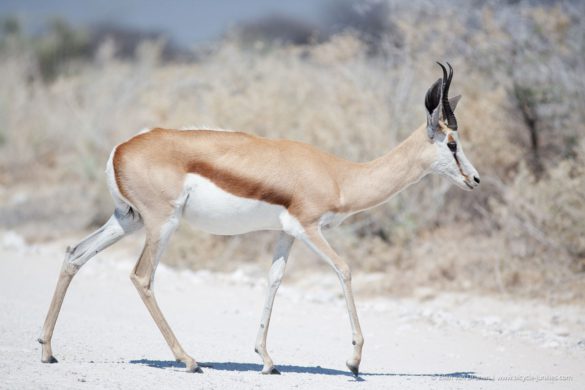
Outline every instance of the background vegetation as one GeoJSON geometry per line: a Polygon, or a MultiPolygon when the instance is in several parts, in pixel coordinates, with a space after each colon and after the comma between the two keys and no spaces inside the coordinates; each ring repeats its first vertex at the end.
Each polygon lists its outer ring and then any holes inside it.
{"type": "MultiPolygon", "coordinates": [[[[461,290],[564,302],[585,298],[585,10],[582,2],[459,1],[432,7],[426,2],[331,2],[328,29],[284,18],[268,18],[237,26],[217,42],[191,50],[178,47],[155,32],[143,33],[110,26],[88,29],[71,28],[64,20],[53,20],[42,35],[27,35],[18,19],[4,17],[0,31],[0,228],[19,230],[32,243],[95,228],[113,211],[102,172],[112,147],[147,126],[180,127],[194,123],[304,141],[351,160],[373,159],[396,145],[424,120],[423,94],[440,73],[434,61],[448,61],[456,68],[452,94],[464,94],[457,112],[466,153],[482,176],[482,186],[473,193],[464,192],[437,178],[429,177],[383,206],[348,220],[340,229],[327,233],[334,247],[348,259],[356,274],[371,275],[360,289],[374,293],[415,294],[423,288],[461,290]]],[[[275,235],[267,231],[236,237],[212,237],[182,226],[165,261],[183,267],[221,271],[267,269],[275,235]]],[[[311,253],[297,245],[292,258],[292,279],[303,280],[306,270],[328,272],[311,253]]]]}

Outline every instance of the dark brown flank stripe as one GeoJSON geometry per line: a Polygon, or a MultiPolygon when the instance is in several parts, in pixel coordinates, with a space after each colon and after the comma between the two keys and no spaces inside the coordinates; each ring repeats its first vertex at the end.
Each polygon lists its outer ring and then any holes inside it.
{"type": "Polygon", "coordinates": [[[261,183],[255,183],[246,178],[234,174],[225,170],[219,170],[207,163],[200,161],[192,161],[186,168],[188,173],[195,173],[205,177],[224,190],[235,195],[242,197],[255,199],[282,206],[288,209],[293,201],[290,194],[280,192],[275,188],[267,188],[261,183]]]}

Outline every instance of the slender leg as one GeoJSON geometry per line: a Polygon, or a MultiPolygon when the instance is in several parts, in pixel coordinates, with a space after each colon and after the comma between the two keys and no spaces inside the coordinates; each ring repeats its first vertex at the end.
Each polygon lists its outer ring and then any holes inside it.
{"type": "Polygon", "coordinates": [[[142,225],[139,219],[127,214],[123,215],[117,210],[106,224],[83,240],[72,249],[68,248],[61,270],[55,291],[45,320],[41,336],[37,339],[42,345],[42,357],[41,361],[45,363],[56,363],[57,361],[53,355],[52,351],[51,342],[54,329],[65,295],[73,277],[82,266],[94,256],[101,251],[118,241],[125,235],[137,230],[142,225]]]}
{"type": "Polygon", "coordinates": [[[351,272],[349,267],[346,262],[337,255],[322,235],[318,227],[311,227],[306,229],[305,235],[301,237],[303,241],[335,270],[339,278],[345,298],[352,330],[352,343],[354,348],[352,357],[345,364],[356,377],[359,372],[359,368],[364,340],[360,326],[351,286],[351,272]]]}
{"type": "Polygon", "coordinates": [[[155,228],[147,224],[147,229],[146,242],[142,253],[130,277],[140,295],[148,310],[177,360],[185,363],[188,372],[196,372],[201,373],[202,371],[195,360],[185,352],[173,332],[163,315],[154,296],[153,282],[156,268],[172,234],[178,225],[178,219],[172,216],[171,219],[159,227],[155,228]]]}
{"type": "Polygon", "coordinates": [[[273,362],[267,351],[266,343],[269,324],[273,305],[276,293],[278,289],[285,271],[286,264],[290,250],[295,238],[281,231],[277,244],[271,267],[269,272],[268,289],[259,330],[257,336],[255,350],[262,358],[264,365],[262,370],[262,374],[281,374],[274,366],[273,362]]]}
{"type": "Polygon", "coordinates": [[[64,261],[49,309],[43,327],[41,336],[38,338],[38,342],[42,345],[42,354],[41,361],[44,363],[57,363],[58,361],[53,355],[51,343],[54,329],[66,292],[73,277],[78,270],[78,268],[70,264],[68,260],[70,256],[69,247],[64,261]]]}

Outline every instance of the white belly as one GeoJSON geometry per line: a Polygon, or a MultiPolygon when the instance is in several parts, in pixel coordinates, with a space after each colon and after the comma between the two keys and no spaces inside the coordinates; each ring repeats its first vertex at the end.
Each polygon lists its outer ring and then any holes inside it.
{"type": "Polygon", "coordinates": [[[225,191],[203,176],[195,174],[188,174],[185,184],[185,191],[188,196],[184,210],[184,217],[195,227],[213,234],[224,235],[235,235],[260,230],[288,230],[287,226],[283,226],[283,221],[290,219],[288,212],[284,207],[257,200],[239,197],[225,191]]]}

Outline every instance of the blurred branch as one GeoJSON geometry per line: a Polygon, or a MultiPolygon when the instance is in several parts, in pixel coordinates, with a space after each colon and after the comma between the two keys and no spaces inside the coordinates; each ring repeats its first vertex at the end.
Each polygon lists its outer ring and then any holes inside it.
{"type": "Polygon", "coordinates": [[[533,172],[537,178],[541,177],[544,170],[543,164],[540,157],[539,146],[538,118],[536,109],[537,101],[536,91],[533,88],[521,86],[516,80],[513,85],[513,90],[517,103],[518,108],[522,115],[525,124],[530,134],[531,157],[531,164],[533,172]]]}

